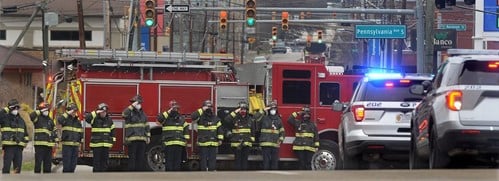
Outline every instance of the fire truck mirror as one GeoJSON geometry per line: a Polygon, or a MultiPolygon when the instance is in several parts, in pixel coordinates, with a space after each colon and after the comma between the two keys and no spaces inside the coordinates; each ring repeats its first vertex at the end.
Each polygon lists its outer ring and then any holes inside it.
{"type": "Polygon", "coordinates": [[[344,108],[345,107],[343,103],[342,104],[339,100],[335,100],[332,106],[332,109],[335,111],[342,112],[344,108]]]}

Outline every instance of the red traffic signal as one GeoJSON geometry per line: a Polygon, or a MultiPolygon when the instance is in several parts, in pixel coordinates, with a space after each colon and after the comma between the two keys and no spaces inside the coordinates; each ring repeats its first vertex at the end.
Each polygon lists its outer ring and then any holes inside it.
{"type": "Polygon", "coordinates": [[[282,12],[282,22],[281,20],[282,24],[282,29],[286,31],[287,30],[289,29],[288,21],[289,17],[289,13],[287,12],[282,12]]]}
{"type": "Polygon", "coordinates": [[[227,28],[227,18],[228,16],[227,11],[220,11],[219,17],[220,19],[220,29],[224,30],[225,29],[227,28]]]}

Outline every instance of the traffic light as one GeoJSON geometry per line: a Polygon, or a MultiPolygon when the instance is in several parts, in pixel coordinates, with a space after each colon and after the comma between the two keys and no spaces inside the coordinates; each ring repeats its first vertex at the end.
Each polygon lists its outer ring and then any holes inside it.
{"type": "Polygon", "coordinates": [[[220,11],[219,17],[220,19],[220,25],[219,25],[221,30],[225,30],[227,27],[227,11],[220,11]]]}
{"type": "Polygon", "coordinates": [[[246,10],[245,11],[246,19],[246,23],[248,27],[253,27],[255,25],[256,21],[256,1],[254,0],[246,0],[245,6],[246,10]]]}
{"type": "Polygon", "coordinates": [[[288,12],[282,12],[282,30],[287,31],[289,27],[288,24],[288,20],[289,16],[288,12]]]}
{"type": "Polygon", "coordinates": [[[318,36],[318,43],[322,43],[322,30],[318,30],[317,34],[318,36]]]}
{"type": "Polygon", "coordinates": [[[156,11],[155,9],[156,5],[156,1],[154,0],[146,0],[145,3],[145,9],[144,14],[145,20],[144,22],[147,27],[151,27],[156,25],[156,11]]]}
{"type": "Polygon", "coordinates": [[[312,38],[309,34],[307,37],[306,47],[310,47],[311,45],[312,38]]]}
{"type": "Polygon", "coordinates": [[[272,40],[277,40],[277,27],[272,27],[272,40]]]}

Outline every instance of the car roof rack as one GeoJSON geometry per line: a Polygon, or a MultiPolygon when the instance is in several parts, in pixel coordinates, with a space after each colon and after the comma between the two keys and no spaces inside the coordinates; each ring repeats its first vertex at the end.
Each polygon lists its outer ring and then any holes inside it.
{"type": "Polygon", "coordinates": [[[482,50],[470,49],[449,49],[448,48],[447,53],[449,56],[468,55],[499,55],[499,50],[488,50],[480,49],[482,50]]]}

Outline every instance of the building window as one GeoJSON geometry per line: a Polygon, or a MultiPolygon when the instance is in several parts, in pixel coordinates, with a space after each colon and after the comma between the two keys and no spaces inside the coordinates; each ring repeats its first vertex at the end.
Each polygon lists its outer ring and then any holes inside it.
{"type": "Polygon", "coordinates": [[[0,40],[6,40],[6,30],[0,30],[0,40]]]}
{"type": "MultiPolygon", "coordinates": [[[[79,32],[77,31],[51,31],[51,33],[50,40],[55,41],[78,41],[79,39],[79,32]]],[[[92,35],[91,31],[86,31],[84,32],[85,36],[85,40],[88,41],[92,41],[92,35]]]]}
{"type": "Polygon", "coordinates": [[[333,102],[340,99],[340,84],[336,83],[320,83],[320,95],[320,105],[332,105],[333,102]]]}
{"type": "Polygon", "coordinates": [[[282,91],[283,99],[283,103],[288,104],[310,104],[311,102],[311,85],[310,81],[283,81],[282,91]]]}

